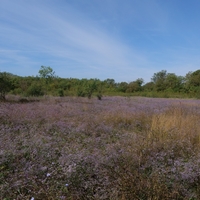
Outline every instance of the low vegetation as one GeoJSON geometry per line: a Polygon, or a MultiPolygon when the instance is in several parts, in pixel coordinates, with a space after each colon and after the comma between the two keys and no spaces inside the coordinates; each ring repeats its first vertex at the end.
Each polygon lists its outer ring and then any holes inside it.
{"type": "Polygon", "coordinates": [[[71,96],[86,97],[90,98],[96,96],[100,100],[102,99],[102,95],[117,96],[135,96],[171,98],[200,98],[200,70],[196,70],[195,72],[189,72],[184,76],[179,76],[173,73],[169,73],[165,70],[153,74],[150,82],[144,83],[144,80],[141,78],[128,82],[115,82],[115,80],[111,78],[107,78],[106,80],[101,80],[94,78],[89,79],[83,78],[84,79],[70,78],[61,78],[55,75],[55,73],[51,67],[41,66],[41,68],[36,76],[21,77],[10,73],[4,72],[0,72],[0,100],[5,102],[5,95],[8,94],[19,95],[23,97],[38,97],[47,95],[64,97],[65,96],[71,96]]]}
{"type": "Polygon", "coordinates": [[[50,199],[77,200],[92,199],[99,200],[103,199],[116,200],[134,199],[139,200],[178,199],[182,200],[191,199],[195,200],[200,199],[200,113],[200,104],[199,100],[175,99],[162,99],[134,97],[103,97],[101,101],[95,98],[69,97],[54,97],[28,98],[24,100],[16,96],[7,96],[8,102],[0,102],[0,200],[50,199]]]}

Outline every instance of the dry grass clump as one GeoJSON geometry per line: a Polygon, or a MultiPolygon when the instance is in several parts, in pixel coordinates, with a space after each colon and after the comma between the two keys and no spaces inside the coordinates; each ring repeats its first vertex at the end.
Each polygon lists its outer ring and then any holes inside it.
{"type": "Polygon", "coordinates": [[[65,97],[67,98],[48,98],[38,101],[23,103],[5,102],[0,104],[0,199],[4,200],[17,199],[78,199],[111,199],[115,200],[134,199],[150,200],[163,199],[200,199],[200,156],[199,152],[200,142],[199,138],[200,134],[200,103],[195,100],[186,100],[139,98],[105,97],[100,101],[92,99],[65,97]]]}

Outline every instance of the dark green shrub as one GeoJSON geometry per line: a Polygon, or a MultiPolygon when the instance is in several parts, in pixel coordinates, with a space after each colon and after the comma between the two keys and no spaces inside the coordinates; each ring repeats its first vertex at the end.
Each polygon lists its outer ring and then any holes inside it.
{"type": "Polygon", "coordinates": [[[102,94],[98,93],[97,96],[98,100],[102,100],[102,94]]]}
{"type": "Polygon", "coordinates": [[[63,89],[59,89],[58,91],[58,95],[61,97],[65,96],[64,95],[64,90],[63,89]]]}
{"type": "Polygon", "coordinates": [[[78,88],[77,92],[77,96],[80,97],[85,97],[86,95],[84,90],[80,88],[78,88]]]}
{"type": "Polygon", "coordinates": [[[26,96],[43,96],[44,94],[44,92],[41,86],[42,85],[40,85],[33,83],[28,89],[26,94],[28,95],[26,96]]]}
{"type": "Polygon", "coordinates": [[[3,72],[4,73],[0,73],[0,100],[5,100],[5,96],[7,92],[9,92],[12,86],[10,78],[7,73],[3,72]]]}

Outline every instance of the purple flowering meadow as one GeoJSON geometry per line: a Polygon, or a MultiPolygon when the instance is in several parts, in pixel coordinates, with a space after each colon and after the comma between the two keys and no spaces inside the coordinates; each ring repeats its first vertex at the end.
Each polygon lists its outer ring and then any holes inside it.
{"type": "Polygon", "coordinates": [[[23,103],[19,101],[0,102],[0,199],[82,199],[180,199],[200,199],[200,101],[193,99],[166,99],[134,97],[105,97],[100,101],[94,98],[90,99],[71,97],[51,97],[33,101],[28,101],[23,103]]]}

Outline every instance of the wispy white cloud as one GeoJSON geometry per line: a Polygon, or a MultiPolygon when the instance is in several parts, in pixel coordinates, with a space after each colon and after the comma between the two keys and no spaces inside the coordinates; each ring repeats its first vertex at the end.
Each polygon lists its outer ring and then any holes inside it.
{"type": "Polygon", "coordinates": [[[185,63],[199,63],[196,57],[194,62],[182,51],[170,51],[170,46],[173,50],[177,44],[173,44],[174,38],[170,28],[170,19],[168,9],[164,9],[159,1],[153,0],[147,2],[127,0],[124,4],[120,0],[98,1],[94,1],[70,0],[66,1],[60,0],[59,4],[52,0],[43,0],[45,1],[34,0],[26,1],[22,0],[14,1],[1,0],[0,13],[0,55],[1,63],[0,70],[5,69],[11,65],[16,69],[10,72],[19,71],[19,74],[25,75],[25,71],[30,73],[26,75],[36,75],[41,64],[53,67],[57,74],[64,77],[78,77],[99,78],[103,79],[109,77],[114,78],[118,81],[131,81],[139,77],[149,80],[153,73],[166,67],[170,69],[168,65],[173,66],[183,63],[178,57],[185,56],[185,63]]]}
{"type": "MultiPolygon", "coordinates": [[[[7,24],[3,24],[3,30],[0,34],[0,36],[10,43],[8,48],[14,50],[14,54],[10,52],[8,58],[12,57],[19,62],[15,64],[21,63],[22,66],[28,63],[26,61],[32,57],[35,59],[34,64],[38,63],[37,56],[33,56],[34,53],[40,53],[45,57],[44,61],[53,60],[59,65],[59,59],[65,59],[66,63],[65,66],[68,66],[68,59],[75,62],[82,67],[81,73],[84,71],[89,74],[98,75],[98,73],[112,75],[112,71],[118,71],[119,73],[125,71],[133,70],[137,71],[137,63],[145,62],[145,58],[119,41],[118,41],[104,30],[93,22],[83,17],[77,19],[74,17],[76,13],[72,13],[70,6],[65,3],[67,15],[63,13],[61,15],[50,8],[51,9],[45,9],[44,5],[38,4],[34,6],[27,3],[23,2],[24,5],[13,4],[7,5],[12,14],[8,16],[4,16],[6,20],[13,24],[15,26],[11,26],[7,24]],[[14,10],[9,8],[9,6],[18,7],[14,10]],[[93,73],[89,71],[96,69],[93,73]],[[27,59],[23,58],[27,55],[27,59]],[[27,14],[29,17],[25,18],[27,14]],[[16,16],[19,18],[12,18],[16,16]]],[[[40,58],[42,63],[43,62],[43,58],[40,58]]],[[[62,60],[61,65],[65,64],[62,60]]]]}

